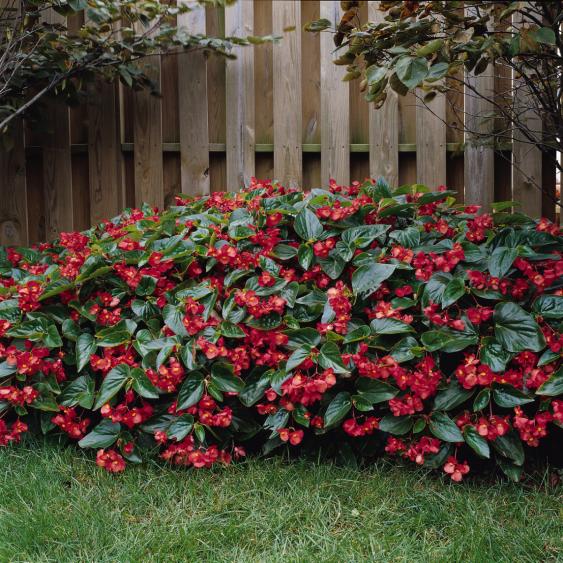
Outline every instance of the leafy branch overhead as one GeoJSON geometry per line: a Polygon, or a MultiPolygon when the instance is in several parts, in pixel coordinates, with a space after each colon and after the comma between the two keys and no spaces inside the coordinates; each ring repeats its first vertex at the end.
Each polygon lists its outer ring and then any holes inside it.
{"type": "Polygon", "coordinates": [[[139,60],[150,55],[196,50],[233,58],[233,45],[247,45],[273,40],[273,36],[261,37],[216,37],[193,33],[185,26],[177,24],[178,16],[210,6],[218,7],[235,3],[231,0],[199,0],[192,2],[167,3],[156,0],[38,0],[22,3],[10,0],[0,8],[0,134],[4,133],[12,120],[20,115],[35,119],[40,113],[37,103],[47,95],[54,95],[72,104],[77,103],[86,92],[86,85],[97,77],[109,81],[118,77],[124,85],[135,89],[148,88],[156,92],[156,86],[138,64],[139,60]]]}
{"type": "MultiPolygon", "coordinates": [[[[332,32],[339,55],[334,64],[346,66],[345,80],[359,79],[367,101],[380,108],[392,91],[402,97],[411,91],[428,103],[439,92],[454,90],[458,93],[465,87],[466,96],[485,98],[493,108],[488,114],[470,115],[470,119],[463,119],[464,108],[451,101],[454,111],[459,114],[458,127],[472,134],[477,143],[491,142],[491,132],[497,141],[512,141],[514,130],[520,131],[523,142],[534,144],[553,159],[552,150],[562,151],[563,115],[561,100],[561,83],[563,71],[563,37],[560,25],[563,18],[563,8],[560,2],[480,1],[381,1],[378,21],[361,21],[360,1],[342,1],[341,6],[344,11],[340,22],[334,23],[322,18],[306,25],[308,32],[332,32]],[[490,74],[515,76],[508,86],[502,88],[497,80],[497,92],[480,92],[471,77],[490,74]],[[491,126],[483,127],[484,122],[493,122],[491,126]],[[534,124],[535,118],[541,123],[540,127],[534,124]]],[[[561,169],[559,161],[554,164],[561,169]]]]}

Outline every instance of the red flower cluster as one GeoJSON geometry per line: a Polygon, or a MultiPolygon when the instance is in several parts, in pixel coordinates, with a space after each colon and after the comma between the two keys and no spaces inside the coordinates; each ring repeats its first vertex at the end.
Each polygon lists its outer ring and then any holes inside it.
{"type": "Polygon", "coordinates": [[[96,461],[97,465],[105,469],[110,472],[114,473],[118,473],[124,471],[126,467],[126,463],[123,457],[116,451],[112,449],[108,450],[101,449],[97,452],[96,461]]]}

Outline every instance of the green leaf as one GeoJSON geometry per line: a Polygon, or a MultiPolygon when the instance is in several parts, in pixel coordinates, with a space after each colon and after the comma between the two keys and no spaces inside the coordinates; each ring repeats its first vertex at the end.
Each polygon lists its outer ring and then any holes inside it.
{"type": "Polygon", "coordinates": [[[108,327],[96,333],[97,346],[106,347],[114,347],[125,343],[129,341],[131,337],[130,333],[125,328],[121,328],[116,325],[115,327],[108,327]]]}
{"type": "Polygon", "coordinates": [[[370,327],[366,325],[362,325],[351,331],[347,333],[343,341],[344,344],[346,344],[363,340],[369,337],[371,333],[370,327]]]}
{"type": "Polygon", "coordinates": [[[490,459],[490,450],[489,445],[486,439],[479,435],[477,431],[474,427],[470,425],[466,425],[463,430],[463,436],[466,442],[475,452],[478,456],[483,458],[490,459]]]}
{"type": "Polygon", "coordinates": [[[253,377],[252,376],[246,379],[244,389],[239,393],[238,398],[243,405],[247,407],[251,407],[261,399],[266,391],[270,386],[270,376],[272,372],[271,370],[262,374],[258,374],[253,377]]]}
{"type": "Polygon", "coordinates": [[[508,384],[495,384],[492,392],[495,403],[499,406],[505,408],[509,408],[533,402],[535,400],[521,391],[508,384]]]}
{"type": "Polygon", "coordinates": [[[401,363],[413,359],[419,352],[423,352],[424,350],[419,344],[415,338],[409,336],[399,341],[391,350],[390,355],[399,363],[401,363]]]}
{"type": "Polygon", "coordinates": [[[505,350],[494,338],[487,338],[482,341],[484,344],[481,349],[481,362],[489,366],[496,373],[505,371],[508,362],[513,358],[514,354],[505,350]]]}
{"type": "Polygon", "coordinates": [[[541,27],[532,32],[532,36],[538,43],[550,45],[556,45],[556,37],[555,33],[552,28],[546,27],[541,27]]]}
{"type": "Polygon", "coordinates": [[[520,481],[523,473],[523,468],[502,458],[498,458],[497,462],[499,466],[506,476],[512,481],[516,483],[520,481]]]}
{"type": "Polygon", "coordinates": [[[488,262],[488,268],[491,275],[498,278],[502,278],[510,269],[514,261],[518,255],[518,249],[504,246],[500,246],[493,251],[488,262]]]}
{"type": "Polygon", "coordinates": [[[503,303],[498,303],[495,307],[494,315],[495,327],[495,338],[505,349],[511,352],[520,352],[526,350],[537,352],[541,351],[545,346],[545,341],[542,333],[539,327],[531,315],[515,303],[507,302],[503,303]]]}
{"type": "Polygon", "coordinates": [[[88,333],[83,333],[77,338],[75,351],[77,367],[77,372],[80,372],[90,361],[91,356],[96,351],[97,343],[94,337],[88,333]]]}
{"type": "Polygon", "coordinates": [[[346,415],[351,408],[352,404],[350,394],[347,392],[339,392],[332,400],[325,411],[324,420],[324,425],[326,429],[339,423],[346,415]]]}
{"type": "Polygon", "coordinates": [[[211,382],[220,390],[224,392],[231,392],[238,393],[244,389],[244,382],[239,378],[234,376],[233,372],[233,368],[230,364],[218,362],[213,364],[211,371],[211,382]]]}
{"type": "Polygon", "coordinates": [[[465,284],[462,278],[455,277],[447,284],[442,295],[441,302],[442,308],[448,307],[454,303],[462,297],[465,293],[465,284]]]}
{"type": "Polygon", "coordinates": [[[166,430],[166,433],[169,439],[178,441],[178,442],[182,440],[190,433],[193,428],[194,422],[194,417],[189,414],[183,414],[175,419],[168,427],[166,430]]]}
{"type": "Polygon", "coordinates": [[[382,418],[379,424],[379,430],[389,433],[393,435],[403,435],[409,432],[413,425],[413,420],[411,416],[397,416],[387,415],[382,418]]]}
{"type": "Polygon", "coordinates": [[[62,347],[63,343],[57,328],[54,324],[49,324],[45,336],[43,337],[43,341],[46,347],[53,348],[62,347]]]}
{"type": "Polygon", "coordinates": [[[371,244],[374,240],[378,239],[382,243],[386,233],[390,229],[390,225],[383,225],[379,224],[377,225],[366,225],[349,228],[343,231],[340,239],[349,246],[354,246],[357,248],[364,248],[371,244]]]}
{"type": "Polygon", "coordinates": [[[220,326],[220,331],[223,336],[230,338],[244,338],[246,335],[244,331],[237,325],[229,321],[223,321],[220,326]]]}
{"type": "Polygon", "coordinates": [[[442,410],[446,411],[450,410],[466,401],[472,396],[474,391],[470,389],[468,390],[461,387],[458,382],[454,380],[449,384],[447,388],[439,392],[435,397],[433,409],[436,410],[442,410]]]}
{"type": "Polygon", "coordinates": [[[301,364],[306,358],[310,356],[312,349],[312,347],[308,345],[305,345],[300,348],[294,351],[288,359],[286,365],[286,372],[290,371],[301,364]]]}
{"type": "Polygon", "coordinates": [[[410,332],[414,332],[413,327],[409,324],[397,319],[391,318],[384,318],[380,319],[373,319],[370,324],[371,329],[375,335],[386,334],[397,334],[410,332]]]}
{"type": "Polygon", "coordinates": [[[89,433],[77,443],[82,448],[106,448],[114,444],[118,437],[121,429],[121,424],[112,422],[108,419],[104,419],[89,433]]]}
{"type": "Polygon", "coordinates": [[[499,453],[505,457],[512,460],[515,464],[519,466],[523,465],[525,459],[525,455],[522,443],[517,433],[514,430],[504,435],[497,437],[492,443],[494,449],[499,453]]]}
{"type": "Polygon", "coordinates": [[[426,332],[421,335],[421,342],[428,351],[433,352],[439,350],[450,353],[457,352],[477,343],[477,336],[470,336],[463,333],[451,330],[441,329],[426,332]]]}
{"type": "Polygon", "coordinates": [[[368,297],[378,289],[384,281],[390,277],[398,266],[395,264],[384,264],[375,262],[370,264],[364,264],[354,271],[352,278],[352,287],[354,294],[364,298],[368,297]]]}
{"type": "Polygon", "coordinates": [[[185,410],[197,403],[198,403],[203,395],[205,387],[203,374],[196,371],[189,374],[183,383],[179,391],[177,401],[177,410],[185,410]]]}
{"type": "Polygon", "coordinates": [[[339,348],[334,342],[327,342],[322,347],[318,359],[319,364],[325,369],[333,369],[335,373],[348,373],[349,371],[345,366],[342,360],[339,348]]]}
{"type": "Polygon", "coordinates": [[[484,388],[479,392],[474,401],[473,406],[473,411],[475,412],[480,411],[487,407],[490,401],[490,388],[484,388]]]}
{"type": "Polygon", "coordinates": [[[554,373],[537,389],[536,394],[546,396],[550,396],[557,397],[563,394],[563,365],[554,373]]]}
{"type": "Polygon", "coordinates": [[[9,376],[15,373],[16,373],[17,368],[17,366],[14,362],[14,364],[10,364],[6,361],[0,363],[0,378],[8,377],[9,376]]]}
{"type": "Polygon", "coordinates": [[[439,412],[435,412],[430,416],[429,427],[432,434],[441,440],[448,442],[463,442],[463,437],[457,425],[444,413],[439,412]]]}
{"type": "Polygon", "coordinates": [[[312,347],[316,346],[320,343],[321,339],[319,332],[312,328],[307,327],[294,330],[286,330],[285,333],[288,337],[287,347],[291,349],[299,348],[304,345],[312,347]]]}
{"type": "Polygon", "coordinates": [[[163,318],[165,323],[176,335],[184,337],[188,336],[187,331],[182,321],[183,321],[184,314],[182,312],[179,308],[170,304],[166,304],[163,309],[163,318]]]}
{"type": "Polygon", "coordinates": [[[304,270],[308,270],[313,262],[314,255],[313,250],[311,246],[305,244],[301,244],[298,249],[297,255],[298,257],[298,261],[301,266],[304,270]]]}
{"type": "Polygon", "coordinates": [[[375,404],[387,401],[393,398],[399,393],[399,389],[383,381],[364,377],[361,377],[357,379],[356,387],[359,394],[361,396],[372,405],[375,404]]]}
{"type": "Polygon", "coordinates": [[[58,398],[58,403],[63,406],[72,407],[78,405],[86,409],[91,409],[94,402],[95,386],[94,380],[89,375],[83,375],[70,382],[58,398]]]}
{"type": "Polygon", "coordinates": [[[395,66],[396,74],[399,79],[410,91],[422,83],[428,74],[428,65],[426,59],[422,57],[412,58],[414,57],[404,56],[398,60],[395,66]]]}
{"type": "Polygon", "coordinates": [[[323,231],[323,226],[315,214],[307,208],[303,208],[297,215],[294,222],[294,229],[301,239],[308,241],[314,241],[319,238],[323,231]]]}
{"type": "Polygon", "coordinates": [[[97,400],[94,406],[94,410],[97,410],[114,397],[123,386],[130,375],[130,367],[126,364],[119,364],[110,371],[105,377],[99,390],[97,400]]]}
{"type": "Polygon", "coordinates": [[[158,389],[153,384],[148,377],[143,369],[139,368],[132,368],[130,374],[133,380],[132,387],[135,392],[141,396],[148,399],[157,399],[159,395],[158,389]]]}
{"type": "Polygon", "coordinates": [[[563,296],[557,295],[541,295],[532,303],[532,310],[546,319],[563,319],[563,296]]]}

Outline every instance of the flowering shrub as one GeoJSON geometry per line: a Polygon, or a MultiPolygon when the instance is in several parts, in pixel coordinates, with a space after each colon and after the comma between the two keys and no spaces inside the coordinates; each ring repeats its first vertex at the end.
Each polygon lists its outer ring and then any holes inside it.
{"type": "Polygon", "coordinates": [[[280,446],[310,450],[321,447],[349,459],[386,454],[441,470],[455,481],[461,480],[478,457],[498,464],[510,478],[519,479],[527,451],[563,424],[563,371],[561,366],[563,302],[563,238],[555,225],[502,211],[508,207],[498,203],[494,215],[478,214],[478,207],[456,205],[450,191],[431,192],[420,184],[392,190],[382,182],[301,192],[257,181],[243,194],[216,193],[202,198],[177,198],[176,205],[160,214],[148,206],[128,211],[83,233],[63,233],[55,243],[0,251],[0,444],[16,443],[25,431],[62,434],[85,448],[97,448],[97,464],[114,473],[152,453],[176,465],[206,467],[246,455],[245,448],[269,452],[280,446]]]}

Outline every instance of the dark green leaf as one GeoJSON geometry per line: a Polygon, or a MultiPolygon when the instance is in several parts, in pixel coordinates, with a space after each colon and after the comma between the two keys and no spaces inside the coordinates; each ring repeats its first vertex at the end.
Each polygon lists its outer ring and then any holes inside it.
{"type": "Polygon", "coordinates": [[[185,410],[199,402],[199,401],[203,395],[205,387],[204,382],[204,376],[199,372],[193,372],[187,376],[180,389],[178,394],[177,405],[177,410],[185,410]]]}
{"type": "Polygon", "coordinates": [[[439,412],[435,412],[430,416],[429,428],[433,435],[437,437],[437,438],[446,442],[463,442],[463,437],[457,425],[444,413],[439,412]]]}
{"type": "Polygon", "coordinates": [[[463,430],[463,436],[466,442],[475,452],[478,456],[484,458],[489,459],[490,455],[490,450],[489,445],[486,439],[479,435],[477,431],[474,427],[470,425],[466,425],[463,430]]]}
{"type": "Polygon", "coordinates": [[[500,385],[502,384],[496,384],[493,389],[493,399],[498,406],[505,408],[509,408],[533,402],[534,399],[530,397],[521,391],[508,384],[500,385]]]}
{"type": "Polygon", "coordinates": [[[467,400],[472,396],[474,391],[471,389],[465,389],[460,386],[458,382],[454,380],[449,384],[447,388],[439,392],[435,397],[433,409],[436,410],[442,410],[447,411],[461,404],[467,400]]]}
{"type": "Polygon", "coordinates": [[[379,422],[379,430],[389,433],[393,435],[403,435],[410,431],[413,425],[413,421],[412,417],[408,416],[397,416],[387,415],[379,422]]]}
{"type": "Polygon", "coordinates": [[[526,350],[537,352],[541,351],[545,346],[545,341],[542,333],[539,327],[531,315],[515,303],[507,302],[497,304],[494,311],[495,331],[496,340],[507,350],[511,352],[520,352],[526,350]]]}
{"type": "Polygon", "coordinates": [[[336,425],[346,416],[352,405],[350,394],[347,392],[340,392],[332,399],[325,412],[324,418],[325,428],[336,425]]]}
{"type": "Polygon", "coordinates": [[[94,406],[94,411],[100,408],[115,396],[123,386],[130,375],[130,367],[126,364],[119,364],[108,373],[105,377],[100,388],[96,402],[94,406]]]}
{"type": "Polygon", "coordinates": [[[114,444],[118,437],[122,426],[118,423],[114,423],[108,419],[104,419],[88,434],[78,442],[79,446],[83,448],[107,448],[114,444]]]}
{"type": "Polygon", "coordinates": [[[352,278],[352,286],[354,294],[359,296],[365,298],[372,294],[380,287],[383,282],[391,276],[397,267],[397,264],[386,264],[374,262],[370,264],[364,264],[354,271],[352,278]]]}
{"type": "Polygon", "coordinates": [[[76,342],[76,351],[75,351],[77,367],[77,372],[80,372],[85,366],[89,364],[91,356],[96,351],[97,345],[95,338],[90,333],[81,333],[76,342]]]}

